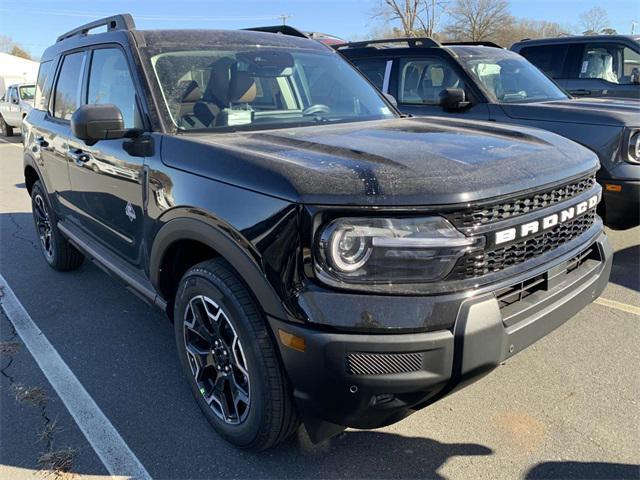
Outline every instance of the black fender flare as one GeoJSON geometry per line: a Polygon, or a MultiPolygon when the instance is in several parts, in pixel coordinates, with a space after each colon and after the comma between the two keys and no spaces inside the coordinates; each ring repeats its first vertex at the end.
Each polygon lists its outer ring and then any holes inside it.
{"type": "Polygon", "coordinates": [[[160,228],[153,241],[150,254],[149,269],[150,279],[156,291],[160,292],[159,286],[160,272],[163,259],[167,250],[174,242],[182,240],[193,240],[205,244],[214,250],[234,268],[251,291],[262,309],[266,314],[282,319],[288,318],[281,300],[274,290],[256,259],[226,232],[219,227],[199,219],[181,217],[170,220],[160,228]]]}
{"type": "MultiPolygon", "coordinates": [[[[46,192],[48,192],[47,186],[45,183],[44,178],[36,161],[32,155],[26,150],[23,155],[23,165],[22,172],[25,177],[25,173],[28,167],[32,168],[35,171],[38,178],[46,192]]],[[[25,179],[26,182],[26,176],[25,179]]]]}

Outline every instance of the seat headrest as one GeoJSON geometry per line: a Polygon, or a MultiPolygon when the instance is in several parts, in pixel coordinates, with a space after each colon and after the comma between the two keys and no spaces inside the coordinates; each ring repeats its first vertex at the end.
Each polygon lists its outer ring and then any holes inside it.
{"type": "Polygon", "coordinates": [[[228,96],[229,102],[250,103],[254,101],[256,97],[257,91],[255,80],[244,71],[233,70],[232,72],[228,96]]]}
{"type": "Polygon", "coordinates": [[[232,66],[236,63],[234,59],[229,57],[223,57],[212,64],[210,76],[202,98],[205,101],[212,101],[218,105],[218,107],[223,108],[227,107],[229,103],[229,91],[231,76],[231,72],[232,66]]]}
{"type": "Polygon", "coordinates": [[[186,84],[182,87],[181,103],[191,103],[199,101],[202,97],[202,92],[197,82],[193,80],[181,82],[186,84]]]}

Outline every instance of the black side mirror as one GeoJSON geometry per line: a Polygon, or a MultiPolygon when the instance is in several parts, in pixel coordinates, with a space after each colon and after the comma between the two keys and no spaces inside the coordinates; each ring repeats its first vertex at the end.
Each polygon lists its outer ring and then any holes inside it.
{"type": "Polygon", "coordinates": [[[466,95],[464,89],[456,88],[448,88],[441,91],[439,96],[440,104],[444,110],[460,110],[470,106],[471,103],[466,100],[466,95]]]}
{"type": "Polygon", "coordinates": [[[11,103],[18,105],[19,104],[19,100],[16,98],[12,98],[11,103]]]}
{"type": "Polygon", "coordinates": [[[398,103],[395,97],[392,95],[388,93],[384,93],[384,95],[389,103],[391,103],[394,107],[398,108],[398,103]]]}
{"type": "Polygon", "coordinates": [[[124,138],[126,132],[123,116],[119,108],[111,104],[105,104],[101,105],[93,104],[80,106],[73,114],[71,118],[71,130],[74,136],[85,141],[89,146],[101,140],[124,138]]]}
{"type": "Polygon", "coordinates": [[[636,68],[635,66],[632,70],[630,77],[630,82],[633,84],[640,84],[640,69],[636,68]]]}

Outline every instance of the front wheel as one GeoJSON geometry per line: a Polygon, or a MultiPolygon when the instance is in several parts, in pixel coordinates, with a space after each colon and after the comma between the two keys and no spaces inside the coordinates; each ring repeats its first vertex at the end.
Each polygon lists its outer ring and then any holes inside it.
{"type": "Polygon", "coordinates": [[[265,320],[247,289],[226,261],[214,259],[199,264],[190,269],[181,280],[175,302],[174,314],[175,334],[180,360],[197,403],[210,423],[221,436],[237,447],[259,451],[272,447],[286,439],[299,425],[293,405],[291,391],[281,366],[265,320]]]}

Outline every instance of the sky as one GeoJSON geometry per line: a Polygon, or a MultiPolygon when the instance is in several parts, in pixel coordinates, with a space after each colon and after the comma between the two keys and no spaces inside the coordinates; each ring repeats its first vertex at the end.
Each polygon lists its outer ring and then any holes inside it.
{"type": "MultiPolygon", "coordinates": [[[[332,34],[346,39],[363,38],[382,23],[371,16],[382,0],[127,0],[0,0],[0,35],[8,36],[21,45],[31,54],[38,57],[46,47],[53,43],[58,35],[84,23],[117,13],[131,13],[138,28],[204,28],[231,29],[282,23],[280,15],[287,15],[286,23],[302,30],[319,31],[332,34]]],[[[636,22],[635,32],[640,34],[640,0],[510,0],[511,12],[514,16],[558,22],[564,25],[577,25],[579,14],[595,6],[603,8],[608,14],[612,26],[620,33],[630,33],[632,20],[636,22]]]]}

